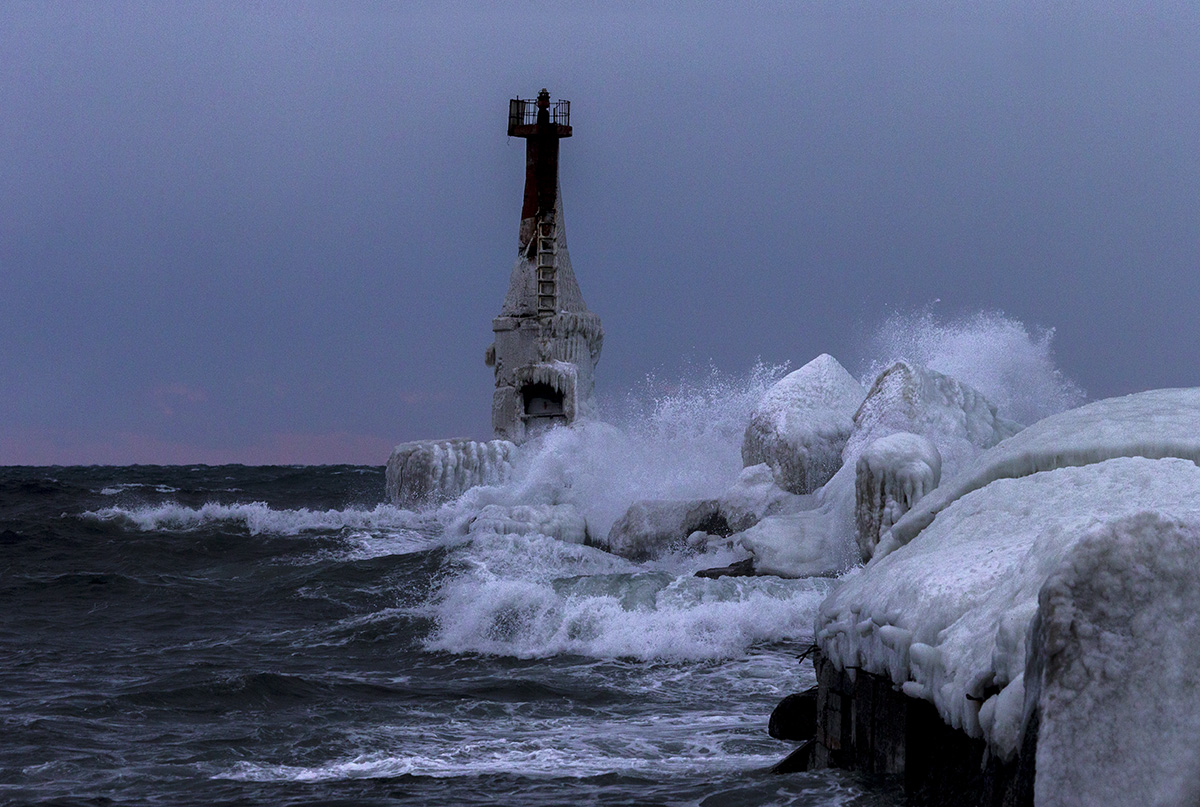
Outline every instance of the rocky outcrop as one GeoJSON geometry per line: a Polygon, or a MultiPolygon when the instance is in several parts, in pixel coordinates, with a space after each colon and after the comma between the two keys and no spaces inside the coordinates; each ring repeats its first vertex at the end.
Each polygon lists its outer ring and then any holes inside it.
{"type": "Polygon", "coordinates": [[[812,493],[830,479],[842,465],[842,450],[854,427],[853,416],[866,394],[861,385],[831,356],[823,354],[779,381],[769,389],[756,409],[745,432],[742,449],[743,464],[747,467],[765,463],[771,467],[777,483],[783,490],[796,494],[812,493]]]}
{"type": "Polygon", "coordinates": [[[720,511],[718,501],[714,499],[705,500],[675,501],[650,500],[635,502],[611,528],[605,541],[598,546],[615,554],[637,561],[647,560],[668,552],[685,548],[688,537],[697,532],[727,537],[732,532],[720,511]]]}

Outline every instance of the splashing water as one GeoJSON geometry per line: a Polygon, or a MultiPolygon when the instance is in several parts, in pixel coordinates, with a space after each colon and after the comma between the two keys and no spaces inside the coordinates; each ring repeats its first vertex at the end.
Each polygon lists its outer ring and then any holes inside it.
{"type": "Polygon", "coordinates": [[[443,509],[441,516],[447,523],[490,504],[572,504],[584,514],[592,534],[603,536],[633,501],[647,499],[692,499],[714,497],[731,487],[741,469],[741,441],[751,413],[768,388],[781,377],[786,367],[757,364],[744,376],[730,376],[711,368],[702,380],[665,385],[653,376],[647,379],[644,390],[577,422],[571,429],[555,429],[523,447],[510,482],[497,488],[476,488],[443,509]]]}
{"type": "Polygon", "coordinates": [[[878,373],[897,360],[909,361],[953,377],[975,388],[996,405],[1001,415],[1027,425],[1051,414],[1082,405],[1085,393],[1055,366],[1052,345],[1054,328],[1031,328],[1001,312],[981,311],[948,321],[940,321],[928,308],[915,312],[894,314],[881,325],[870,340],[871,358],[864,363],[863,383],[868,386],[878,373]]]}
{"type": "MultiPolygon", "coordinates": [[[[455,549],[463,570],[443,582],[428,609],[438,627],[426,646],[435,650],[535,658],[567,654],[598,658],[680,659],[735,658],[757,644],[795,641],[807,636],[822,589],[812,581],[758,578],[712,581],[692,577],[696,569],[727,564],[738,557],[725,550],[696,557],[678,554],[639,564],[535,534],[502,536],[484,533],[455,549]]],[[[555,429],[523,447],[510,481],[502,486],[476,488],[438,510],[437,517],[445,525],[463,524],[487,505],[571,505],[584,515],[590,535],[602,537],[635,500],[717,498],[735,482],[742,467],[740,451],[744,430],[757,403],[787,368],[759,363],[742,377],[711,370],[672,385],[650,376],[642,389],[565,429],[555,429]]],[[[1052,330],[1032,330],[1003,314],[984,312],[946,323],[927,312],[890,317],[876,332],[866,385],[891,362],[903,358],[953,376],[979,389],[1008,417],[1028,422],[1080,403],[1084,394],[1053,365],[1052,330]]]]}

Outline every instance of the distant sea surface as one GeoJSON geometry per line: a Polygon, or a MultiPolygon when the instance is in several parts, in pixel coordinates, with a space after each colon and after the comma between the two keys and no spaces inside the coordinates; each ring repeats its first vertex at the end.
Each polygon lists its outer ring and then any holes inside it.
{"type": "Polygon", "coordinates": [[[0,468],[0,802],[16,804],[420,804],[896,805],[903,802],[892,783],[832,771],[776,776],[765,771],[794,747],[766,735],[767,717],[781,696],[813,684],[811,667],[796,660],[828,581],[701,580],[681,565],[638,566],[542,536],[455,537],[445,516],[417,514],[385,505],[383,469],[374,467],[134,467],[0,468]]]}

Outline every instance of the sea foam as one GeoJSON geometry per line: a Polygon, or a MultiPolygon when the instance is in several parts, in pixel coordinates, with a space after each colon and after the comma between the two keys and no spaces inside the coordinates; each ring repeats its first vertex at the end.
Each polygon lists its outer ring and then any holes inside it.
{"type": "Polygon", "coordinates": [[[420,517],[410,511],[384,504],[368,509],[351,508],[342,510],[273,509],[263,502],[232,504],[208,503],[198,507],[190,507],[172,503],[132,508],[110,507],[83,513],[82,517],[101,521],[122,520],[144,531],[190,531],[221,522],[239,523],[253,535],[262,534],[295,535],[312,531],[327,531],[344,529],[381,530],[412,529],[421,523],[420,517]]]}

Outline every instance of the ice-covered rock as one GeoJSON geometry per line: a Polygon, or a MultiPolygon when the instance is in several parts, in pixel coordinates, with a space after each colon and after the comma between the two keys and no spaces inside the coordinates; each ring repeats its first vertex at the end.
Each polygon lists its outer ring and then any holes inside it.
{"type": "MultiPolygon", "coordinates": [[[[1043,586],[1070,564],[1077,545],[1103,524],[1123,524],[1127,518],[1148,511],[1193,523],[1200,518],[1200,468],[1189,460],[1122,457],[1080,467],[1066,467],[1016,478],[997,480],[954,501],[916,539],[850,574],[820,607],[816,627],[818,644],[834,664],[889,676],[907,695],[931,701],[948,724],[985,740],[1004,758],[1018,748],[1025,699],[1026,641],[1043,586]]],[[[1110,604],[1088,606],[1097,621],[1107,608],[1132,615],[1129,629],[1139,634],[1141,621],[1118,582],[1141,574],[1116,555],[1107,572],[1098,558],[1089,568],[1097,586],[1112,579],[1110,604]]],[[[1125,689],[1126,660],[1115,646],[1113,666],[1092,669],[1110,687],[1125,689]]],[[[1180,603],[1169,602],[1180,583],[1172,578],[1162,585],[1167,601],[1146,611],[1149,620],[1160,611],[1190,607],[1194,594],[1180,603]]],[[[1195,587],[1200,590],[1200,555],[1191,553],[1186,561],[1195,587]]],[[[1100,634],[1080,639],[1086,646],[1102,646],[1107,640],[1100,634]]],[[[1158,728],[1124,725],[1120,731],[1158,732],[1158,728]]],[[[1038,744],[1038,783],[1043,779],[1042,747],[1038,744]]],[[[1190,644],[1195,632],[1183,629],[1176,636],[1190,644]]],[[[1064,673],[1062,687],[1075,679],[1064,673]]],[[[1100,651],[1090,658],[1099,665],[1100,651]]],[[[1168,661],[1179,668],[1179,656],[1168,661]]]]}
{"type": "Polygon", "coordinates": [[[484,442],[465,439],[416,441],[402,444],[394,449],[386,467],[386,488],[389,499],[398,506],[409,507],[438,503],[455,498],[474,486],[502,484],[510,478],[517,447],[504,439],[484,442]]]}
{"type": "Polygon", "coordinates": [[[552,505],[520,505],[514,506],[488,505],[458,526],[458,531],[473,535],[485,533],[526,535],[537,534],[555,538],[570,543],[584,544],[588,541],[588,530],[585,518],[574,505],[564,503],[552,505]]]}
{"type": "Polygon", "coordinates": [[[1200,621],[1200,518],[1144,512],[1095,526],[1076,543],[1041,590],[1039,611],[1026,675],[1027,705],[1038,713],[1035,804],[1062,807],[1090,807],[1094,805],[1168,805],[1190,807],[1200,801],[1200,621]]]}
{"type": "MultiPolygon", "coordinates": [[[[873,459],[880,474],[887,463],[900,463],[903,455],[915,463],[910,467],[895,466],[879,504],[865,504],[863,508],[880,511],[863,521],[895,517],[929,491],[937,481],[975,458],[982,450],[1016,433],[1022,426],[997,416],[995,407],[975,390],[951,377],[900,361],[880,374],[854,416],[854,429],[841,454],[842,468],[813,495],[807,510],[770,516],[735,536],[736,542],[752,553],[757,572],[788,577],[835,574],[854,564],[865,553],[859,544],[859,521],[856,509],[858,460],[877,441],[903,431],[911,436],[882,444],[873,459]]],[[[867,545],[879,538],[878,526],[873,540],[868,529],[867,545]]]]}
{"type": "Polygon", "coordinates": [[[864,561],[870,560],[881,536],[924,496],[938,486],[941,475],[941,456],[935,444],[927,438],[906,432],[898,432],[874,441],[861,452],[856,465],[856,480],[855,515],[858,545],[864,561]]]}
{"type": "Polygon", "coordinates": [[[721,515],[717,499],[677,501],[646,500],[633,503],[622,517],[613,524],[603,545],[610,552],[632,560],[646,560],[686,546],[688,537],[697,532],[716,535],[729,535],[731,531],[721,515]]]}
{"type": "Polygon", "coordinates": [[[853,428],[854,413],[863,401],[865,390],[831,355],[823,354],[774,384],[766,393],[753,414],[744,436],[742,448],[743,465],[747,467],[765,463],[771,467],[779,486],[791,494],[810,494],[830,479],[842,464],[841,453],[853,428]]]}
{"type": "Polygon", "coordinates": [[[983,453],[956,478],[947,480],[898,521],[884,541],[877,547],[876,555],[885,554],[906,543],[934,521],[935,516],[959,498],[998,479],[1020,477],[1042,471],[1101,462],[1116,457],[1181,458],[1200,463],[1200,388],[1154,390],[1099,401],[1045,418],[983,453]]]}
{"type": "Polygon", "coordinates": [[[743,468],[736,483],[718,498],[718,508],[732,531],[739,532],[749,528],[767,516],[798,511],[812,506],[812,496],[801,496],[787,492],[777,485],[773,471],[764,463],[743,468]]]}
{"type": "Polygon", "coordinates": [[[733,536],[736,544],[751,553],[756,573],[791,578],[837,574],[856,562],[854,509],[855,505],[854,468],[847,464],[813,496],[810,509],[767,516],[750,528],[733,536]]]}
{"type": "Polygon", "coordinates": [[[875,440],[897,432],[909,432],[929,438],[936,444],[949,477],[976,457],[982,449],[988,448],[1020,431],[1023,426],[998,416],[996,407],[975,389],[949,376],[906,362],[897,362],[878,375],[866,397],[854,416],[854,429],[843,452],[843,462],[856,462],[859,455],[875,440]]]}

